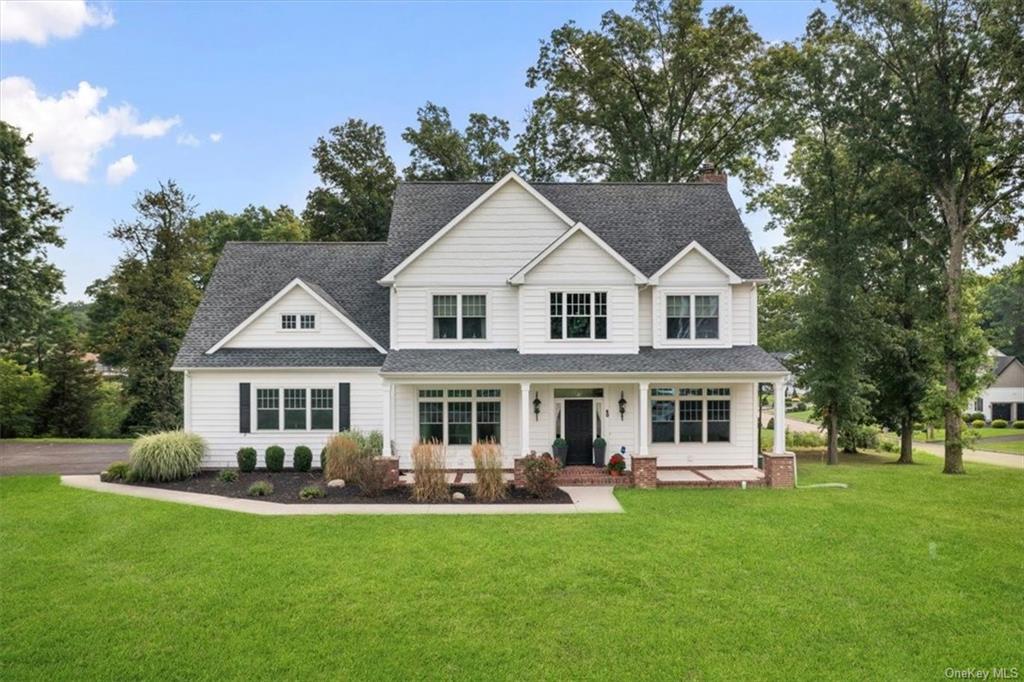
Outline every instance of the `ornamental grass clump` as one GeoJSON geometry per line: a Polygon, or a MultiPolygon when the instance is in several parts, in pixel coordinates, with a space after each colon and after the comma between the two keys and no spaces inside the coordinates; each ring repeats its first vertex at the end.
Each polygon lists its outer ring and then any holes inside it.
{"type": "Polygon", "coordinates": [[[445,456],[444,447],[435,440],[427,442],[419,442],[413,447],[412,454],[414,478],[411,497],[415,502],[447,502],[449,498],[449,488],[445,478],[445,456]]]}
{"type": "Polygon", "coordinates": [[[360,459],[371,456],[371,451],[366,447],[365,437],[356,432],[342,432],[332,437],[325,447],[323,470],[325,480],[349,479],[354,471],[356,462],[360,459]]]}
{"type": "Polygon", "coordinates": [[[133,445],[130,453],[131,475],[138,480],[147,481],[168,481],[181,480],[192,476],[199,471],[205,448],[205,442],[197,435],[181,431],[170,431],[140,437],[133,445]]]}
{"type": "Polygon", "coordinates": [[[388,486],[388,470],[384,465],[384,460],[371,454],[358,459],[353,463],[348,480],[358,487],[363,497],[376,497],[382,494],[388,486]]]}
{"type": "Polygon", "coordinates": [[[264,497],[273,494],[274,488],[273,484],[268,481],[259,480],[250,485],[247,492],[249,496],[258,497],[264,497]]]}
{"type": "Polygon", "coordinates": [[[502,464],[502,447],[493,440],[476,442],[472,447],[471,452],[474,463],[476,478],[476,482],[473,488],[473,495],[482,502],[494,502],[507,498],[507,487],[503,477],[502,464]]]}

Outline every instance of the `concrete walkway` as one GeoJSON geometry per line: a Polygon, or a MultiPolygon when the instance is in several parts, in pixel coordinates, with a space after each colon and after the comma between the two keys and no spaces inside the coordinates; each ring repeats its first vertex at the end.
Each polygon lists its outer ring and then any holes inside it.
{"type": "MultiPolygon", "coordinates": [[[[1018,455],[981,450],[972,450],[964,449],[963,454],[964,462],[973,462],[1024,470],[1024,456],[1018,455]]],[[[914,441],[914,449],[924,450],[941,458],[945,455],[943,443],[925,443],[914,441]]]]}
{"type": "Polygon", "coordinates": [[[67,475],[61,477],[62,485],[97,492],[111,493],[154,500],[179,503],[237,512],[271,516],[322,515],[473,515],[603,513],[623,513],[622,509],[614,495],[612,487],[562,487],[572,497],[572,504],[311,504],[287,504],[161,489],[101,482],[96,475],[67,475]]]}

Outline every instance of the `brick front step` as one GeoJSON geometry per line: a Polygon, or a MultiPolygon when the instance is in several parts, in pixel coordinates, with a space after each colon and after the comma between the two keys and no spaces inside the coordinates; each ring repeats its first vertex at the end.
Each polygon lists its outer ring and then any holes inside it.
{"type": "Polygon", "coordinates": [[[625,472],[620,476],[611,476],[606,469],[589,466],[570,465],[565,467],[560,471],[556,480],[556,484],[562,486],[622,486],[629,487],[633,485],[632,472],[625,472]]]}

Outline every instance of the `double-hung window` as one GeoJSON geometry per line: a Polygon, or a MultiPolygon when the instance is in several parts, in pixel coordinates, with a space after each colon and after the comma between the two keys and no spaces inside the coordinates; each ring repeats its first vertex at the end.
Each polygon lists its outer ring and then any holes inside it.
{"type": "Polygon", "coordinates": [[[468,445],[480,441],[501,442],[501,414],[500,389],[448,389],[432,388],[419,390],[419,439],[424,442],[433,441],[450,445],[468,445]]]}
{"type": "Polygon", "coordinates": [[[667,340],[716,339],[720,338],[719,322],[720,316],[719,295],[666,295],[665,300],[665,331],[667,340]]]}
{"type": "Polygon", "coordinates": [[[730,441],[731,393],[730,388],[683,388],[655,387],[650,389],[651,423],[651,443],[705,443],[730,441]]]}
{"type": "Polygon", "coordinates": [[[549,320],[550,338],[556,340],[567,339],[571,340],[584,339],[607,339],[608,318],[607,292],[551,292],[549,296],[549,320]]]}
{"type": "Polygon", "coordinates": [[[334,388],[256,388],[256,431],[303,430],[329,430],[334,428],[334,388]]]}
{"type": "Polygon", "coordinates": [[[433,339],[486,339],[486,322],[487,296],[482,294],[446,294],[432,296],[433,339]]]}

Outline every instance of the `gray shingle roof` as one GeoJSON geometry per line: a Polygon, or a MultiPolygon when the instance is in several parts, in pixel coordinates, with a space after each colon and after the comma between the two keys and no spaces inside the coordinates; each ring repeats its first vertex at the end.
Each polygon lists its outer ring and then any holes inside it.
{"type": "Polygon", "coordinates": [[[372,348],[224,348],[211,355],[201,355],[190,364],[180,366],[190,368],[279,368],[360,367],[380,368],[384,361],[385,355],[372,348]]]}
{"type": "Polygon", "coordinates": [[[513,349],[406,349],[389,351],[381,373],[526,373],[679,373],[702,372],[787,372],[786,368],[768,353],[757,346],[736,346],[728,348],[706,349],[690,348],[656,349],[643,346],[638,354],[522,354],[513,349]]]}
{"type": "Polygon", "coordinates": [[[382,274],[382,260],[386,245],[382,243],[267,243],[231,242],[226,245],[208,284],[174,363],[174,367],[230,366],[211,359],[230,349],[222,349],[209,357],[205,352],[298,276],[342,311],[367,334],[386,349],[389,344],[388,290],[375,282],[382,274]]]}
{"type": "Polygon", "coordinates": [[[1015,362],[1016,358],[1013,356],[1000,355],[995,357],[994,375],[997,377],[1008,367],[1015,362]]]}
{"type": "MultiPolygon", "coordinates": [[[[745,227],[724,185],[715,183],[530,183],[536,190],[574,220],[583,222],[632,264],[649,277],[692,241],[696,241],[743,279],[762,279],[765,273],[745,227]]],[[[384,269],[389,272],[490,187],[489,183],[437,182],[402,182],[396,190],[384,269]]]]}

